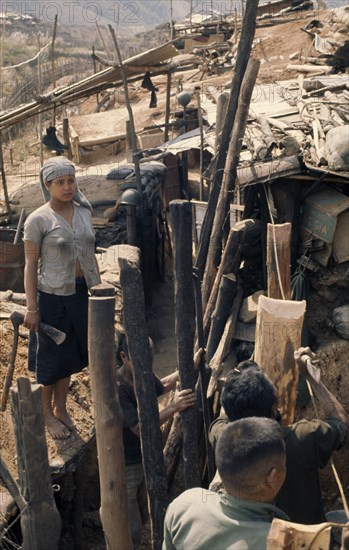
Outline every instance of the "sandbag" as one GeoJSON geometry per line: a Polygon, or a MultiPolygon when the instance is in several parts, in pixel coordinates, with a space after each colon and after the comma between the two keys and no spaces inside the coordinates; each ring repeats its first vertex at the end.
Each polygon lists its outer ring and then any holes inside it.
{"type": "Polygon", "coordinates": [[[325,152],[329,168],[336,171],[344,171],[349,170],[349,125],[343,125],[331,129],[326,135],[325,152]]]}
{"type": "Polygon", "coordinates": [[[338,336],[344,339],[349,340],[349,304],[347,304],[342,306],[335,308],[332,313],[332,321],[331,325],[338,336]]]}

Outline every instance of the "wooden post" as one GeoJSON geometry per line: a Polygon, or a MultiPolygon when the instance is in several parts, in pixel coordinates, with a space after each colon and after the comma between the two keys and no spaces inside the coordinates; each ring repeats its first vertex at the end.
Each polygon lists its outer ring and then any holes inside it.
{"type": "Polygon", "coordinates": [[[159,420],[158,404],[156,395],[149,342],[146,326],[145,309],[143,286],[141,273],[137,266],[124,259],[120,259],[120,279],[123,295],[124,321],[134,377],[135,389],[137,401],[143,464],[149,500],[153,550],[160,550],[162,545],[164,516],[167,504],[167,484],[165,466],[162,448],[162,439],[159,420]]]}
{"type": "Polygon", "coordinates": [[[224,221],[229,211],[230,196],[235,187],[236,173],[242,144],[242,140],[245,132],[250,103],[260,64],[261,62],[251,59],[248,64],[241,87],[238,107],[233,128],[226,161],[221,188],[216,208],[208,250],[206,266],[203,281],[203,303],[206,304],[210,294],[221,256],[222,238],[222,233],[224,221]]]}
{"type": "Polygon", "coordinates": [[[216,306],[212,316],[211,327],[207,344],[207,362],[210,362],[217,348],[222,336],[226,322],[230,313],[237,290],[237,284],[235,274],[227,274],[222,276],[217,298],[216,306]]]}
{"type": "Polygon", "coordinates": [[[57,28],[58,14],[55,14],[54,24],[52,41],[51,46],[51,63],[52,77],[52,81],[53,89],[57,88],[56,87],[55,65],[55,43],[57,28]]]}
{"type": "Polygon", "coordinates": [[[284,424],[288,425],[293,422],[298,382],[298,372],[294,359],[294,351],[300,347],[303,320],[306,307],[306,301],[299,302],[284,300],[277,300],[261,295],[259,299],[256,326],[256,337],[254,359],[271,379],[278,390],[278,401],[284,424]]]}
{"type": "Polygon", "coordinates": [[[174,478],[175,474],[179,461],[183,443],[183,428],[181,415],[178,412],[174,417],[172,425],[163,451],[168,482],[168,486],[170,487],[174,478]]]}
{"type": "Polygon", "coordinates": [[[117,550],[121,548],[128,550],[132,550],[132,543],[129,531],[128,522],[127,493],[126,487],[123,440],[123,419],[118,397],[115,357],[114,317],[115,303],[115,288],[110,285],[99,285],[91,289],[91,296],[89,300],[88,333],[89,365],[95,421],[101,496],[100,514],[106,543],[108,550],[117,550]]]}
{"type": "MultiPolygon", "coordinates": [[[[174,254],[175,302],[175,326],[177,341],[177,355],[181,389],[191,388],[195,392],[195,377],[193,361],[194,338],[195,332],[195,310],[192,259],[192,218],[191,205],[189,201],[174,200],[170,202],[170,212],[173,236],[174,254]]],[[[197,415],[195,407],[189,407],[181,413],[183,424],[183,443],[184,477],[185,487],[189,488],[200,485],[198,466],[198,448],[197,415]]]]}
{"type": "Polygon", "coordinates": [[[23,550],[37,550],[58,549],[61,527],[61,519],[54,500],[50,475],[43,414],[42,409],[42,392],[40,384],[31,385],[29,378],[21,377],[17,379],[17,387],[11,389],[11,403],[16,443],[19,480],[22,495],[28,505],[22,510],[21,521],[21,526],[23,537],[23,550]]]}
{"type": "Polygon", "coordinates": [[[291,223],[286,223],[281,225],[272,224],[268,224],[267,235],[267,264],[268,286],[268,297],[278,299],[291,300],[291,235],[292,227],[291,223]]]}
{"type": "Polygon", "coordinates": [[[170,29],[170,40],[173,40],[174,36],[173,16],[173,4],[172,0],[169,0],[170,14],[170,19],[169,23],[170,29]]]}
{"type": "Polygon", "coordinates": [[[70,139],[69,130],[69,120],[68,118],[64,118],[63,121],[63,135],[64,143],[68,148],[67,153],[68,151],[68,159],[70,160],[72,159],[72,155],[70,139]]]}
{"type": "Polygon", "coordinates": [[[215,353],[209,364],[209,365],[212,370],[207,392],[207,398],[212,397],[217,387],[217,382],[223,369],[223,361],[230,349],[232,340],[240,309],[243,297],[243,287],[238,284],[236,293],[231,310],[231,312],[226,322],[221,339],[215,353]]]}
{"type": "Polygon", "coordinates": [[[200,136],[200,196],[199,194],[200,201],[204,201],[203,173],[204,169],[204,140],[203,120],[201,107],[200,88],[196,90],[198,113],[200,136]]]}
{"type": "MultiPolygon", "coordinates": [[[[42,114],[40,110],[38,117],[39,123],[39,129],[40,151],[40,165],[42,168],[44,162],[43,147],[42,139],[43,135],[43,134],[42,114]]],[[[41,61],[41,57],[39,52],[38,59],[38,94],[40,95],[42,92],[42,82],[41,61]]],[[[38,49],[40,53],[41,48],[40,33],[40,31],[37,37],[38,43],[38,49]]]]}
{"type": "Polygon", "coordinates": [[[4,163],[3,155],[2,140],[2,133],[0,130],[0,166],[2,181],[2,186],[3,188],[6,207],[9,218],[10,223],[12,223],[13,219],[12,214],[11,207],[9,199],[5,170],[4,163]]]}
{"type": "Polygon", "coordinates": [[[233,126],[238,105],[240,89],[250,56],[251,49],[255,32],[258,0],[250,0],[247,4],[245,16],[243,21],[237,55],[237,61],[235,73],[233,78],[228,106],[221,137],[221,145],[218,154],[215,174],[208,202],[208,206],[202,227],[201,234],[200,244],[196,260],[196,265],[201,277],[204,272],[212,227],[223,177],[223,173],[228,149],[230,136],[233,126]]]}
{"type": "Polygon", "coordinates": [[[230,230],[219,267],[215,279],[205,311],[204,318],[204,331],[205,339],[207,339],[212,314],[216,303],[219,287],[223,274],[232,273],[236,275],[240,265],[240,259],[246,233],[249,227],[253,227],[256,221],[252,220],[244,220],[239,222],[232,228],[230,230]]]}
{"type": "Polygon", "coordinates": [[[170,70],[167,75],[166,97],[166,103],[165,120],[164,141],[165,142],[167,142],[169,138],[169,122],[170,118],[171,96],[171,90],[172,74],[170,70]]]}
{"type": "Polygon", "coordinates": [[[143,198],[141,178],[140,170],[139,157],[139,153],[137,147],[137,138],[136,134],[133,114],[128,92],[128,86],[127,79],[120,51],[114,30],[112,26],[108,25],[114,44],[117,54],[119,62],[119,67],[124,87],[125,97],[125,101],[129,116],[131,136],[132,143],[133,161],[135,166],[135,170],[137,189],[140,194],[142,202],[143,204],[143,198]]]}
{"type": "Polygon", "coordinates": [[[229,102],[229,98],[230,94],[226,90],[219,95],[217,102],[216,119],[216,126],[215,131],[216,135],[215,146],[216,150],[218,150],[221,144],[221,137],[222,129],[225,119],[227,111],[227,107],[229,102]]]}
{"type": "Polygon", "coordinates": [[[98,33],[105,51],[108,59],[112,59],[113,57],[109,51],[107,47],[102,34],[100,30],[100,28],[97,21],[96,20],[96,25],[98,33]]]}

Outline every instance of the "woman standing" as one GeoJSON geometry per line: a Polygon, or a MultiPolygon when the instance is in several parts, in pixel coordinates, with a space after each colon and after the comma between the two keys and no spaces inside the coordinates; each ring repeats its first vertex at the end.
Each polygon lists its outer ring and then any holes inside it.
{"type": "Polygon", "coordinates": [[[29,347],[29,369],[36,372],[37,383],[43,384],[43,410],[46,427],[54,439],[65,439],[70,436],[75,427],[66,409],[66,403],[71,374],[78,372],[88,365],[87,338],[88,288],[100,283],[100,278],[94,251],[95,240],[92,222],[91,205],[77,187],[74,164],[64,157],[53,157],[45,162],[40,173],[40,184],[46,203],[35,211],[27,218],[24,229],[25,267],[24,280],[27,299],[27,310],[24,324],[32,332],[29,347]],[[39,331],[40,320],[66,333],[66,340],[59,347],[48,337],[39,331]]]}

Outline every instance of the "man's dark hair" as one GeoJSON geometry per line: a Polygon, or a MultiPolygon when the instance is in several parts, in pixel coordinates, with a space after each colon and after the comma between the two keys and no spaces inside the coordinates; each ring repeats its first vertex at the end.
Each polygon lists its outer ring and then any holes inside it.
{"type": "Polygon", "coordinates": [[[221,394],[221,401],[229,421],[233,421],[253,416],[272,418],[274,406],[277,400],[275,388],[266,375],[261,371],[256,363],[249,361],[247,363],[255,363],[244,370],[244,362],[239,364],[237,368],[229,372],[221,394]]]}
{"type": "Polygon", "coordinates": [[[227,424],[220,437],[216,449],[216,463],[219,473],[226,488],[239,489],[243,490],[244,486],[253,486],[253,480],[267,473],[273,466],[275,460],[285,453],[282,429],[276,421],[268,418],[250,417],[227,424]]]}

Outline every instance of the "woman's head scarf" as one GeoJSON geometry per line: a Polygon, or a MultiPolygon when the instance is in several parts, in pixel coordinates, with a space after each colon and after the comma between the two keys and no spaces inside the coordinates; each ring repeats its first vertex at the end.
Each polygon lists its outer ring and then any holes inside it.
{"type": "MultiPolygon", "coordinates": [[[[65,157],[62,156],[58,157],[53,157],[45,161],[40,171],[40,187],[46,202],[50,201],[50,195],[49,190],[45,187],[45,182],[50,182],[55,179],[64,176],[75,175],[76,171],[73,163],[65,157]]],[[[74,202],[89,209],[92,213],[93,209],[90,203],[82,193],[77,185],[73,198],[74,202]]]]}

